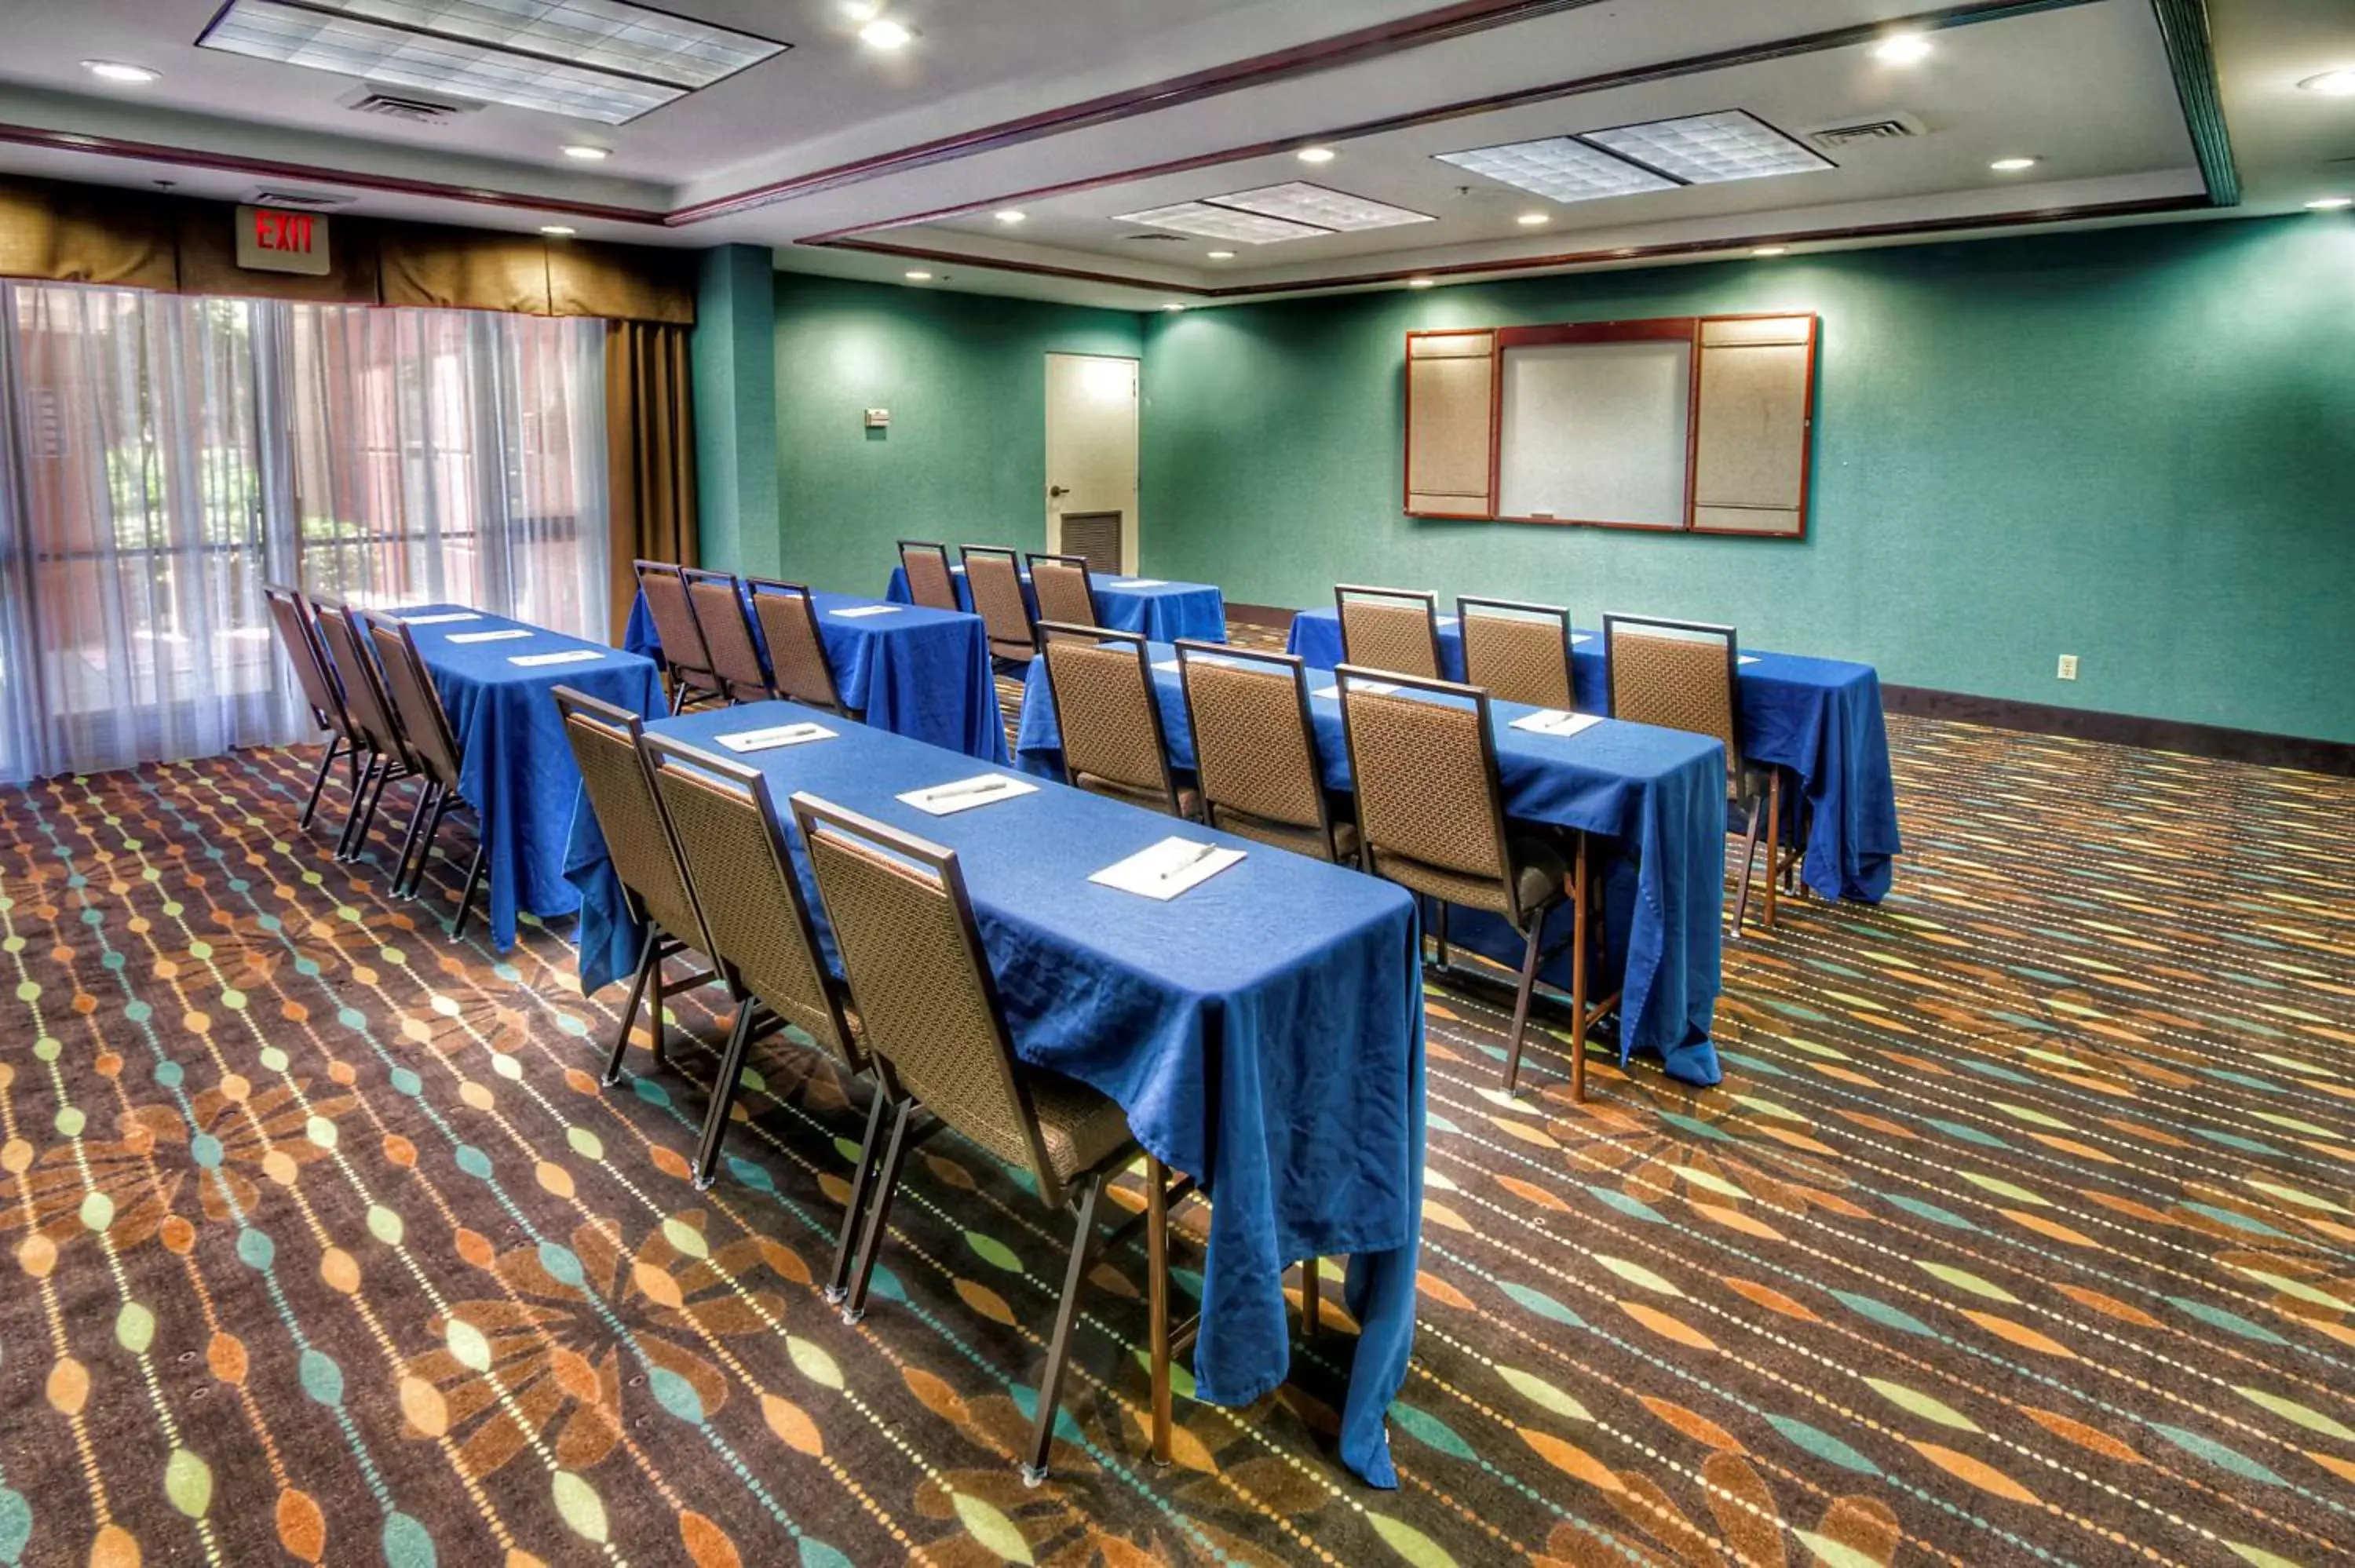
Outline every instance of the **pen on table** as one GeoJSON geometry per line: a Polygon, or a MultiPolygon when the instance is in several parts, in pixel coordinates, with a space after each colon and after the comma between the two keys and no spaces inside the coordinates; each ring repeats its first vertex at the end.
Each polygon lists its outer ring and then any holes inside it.
{"type": "Polygon", "coordinates": [[[1175,865],[1158,874],[1158,880],[1168,880],[1191,868],[1216,852],[1218,847],[1213,844],[1203,844],[1195,847],[1195,852],[1175,865]]]}
{"type": "Polygon", "coordinates": [[[1000,789],[1007,782],[1000,778],[994,778],[961,784],[939,787],[925,792],[926,801],[935,801],[1000,789]]]}

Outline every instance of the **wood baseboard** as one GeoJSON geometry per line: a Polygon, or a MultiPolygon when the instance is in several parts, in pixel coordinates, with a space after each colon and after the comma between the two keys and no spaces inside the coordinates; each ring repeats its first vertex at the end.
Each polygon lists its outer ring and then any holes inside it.
{"type": "Polygon", "coordinates": [[[2287,768],[2342,777],[2355,777],[2355,744],[2252,731],[2200,724],[1953,693],[1929,688],[1883,684],[1883,709],[1889,713],[1943,719],[2271,767],[2287,768]]]}

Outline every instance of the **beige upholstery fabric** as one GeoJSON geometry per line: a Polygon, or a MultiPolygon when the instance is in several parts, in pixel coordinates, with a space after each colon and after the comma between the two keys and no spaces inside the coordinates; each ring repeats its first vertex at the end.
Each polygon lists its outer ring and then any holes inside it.
{"type": "Polygon", "coordinates": [[[1097,618],[1085,568],[1080,566],[1034,556],[1031,559],[1031,576],[1039,620],[1083,625],[1096,625],[1097,618]]]}
{"type": "Polygon", "coordinates": [[[1339,607],[1345,659],[1349,663],[1424,678],[1438,678],[1441,673],[1430,617],[1423,603],[1401,600],[1384,603],[1345,595],[1339,607]]]}
{"type": "Polygon", "coordinates": [[[1611,710],[1614,718],[1693,732],[1716,738],[1725,745],[1730,774],[1738,774],[1741,757],[1734,724],[1734,697],[1727,644],[1722,637],[1665,634],[1616,624],[1610,629],[1611,710]]]}
{"type": "MultiPolygon", "coordinates": [[[[1233,834],[1320,859],[1328,857],[1325,834],[1314,826],[1304,827],[1271,820],[1229,806],[1214,805],[1211,826],[1233,834]]],[[[1354,862],[1360,841],[1356,824],[1344,821],[1334,823],[1334,840],[1340,861],[1354,862]]]]}
{"type": "Polygon", "coordinates": [[[1344,690],[1362,832],[1379,852],[1405,855],[1444,870],[1500,882],[1505,874],[1505,847],[1496,834],[1497,808],[1489,789],[1476,711],[1467,705],[1351,691],[1344,690]]]}
{"type": "MultiPolygon", "coordinates": [[[[1378,874],[1415,891],[1459,906],[1482,909],[1509,916],[1511,912],[1501,883],[1497,879],[1472,876],[1404,855],[1376,851],[1373,868],[1378,874]]],[[[1541,840],[1515,838],[1508,846],[1516,864],[1515,875],[1521,908],[1526,911],[1545,906],[1561,898],[1565,864],[1558,851],[1541,840]]]]}
{"type": "Polygon", "coordinates": [[[671,936],[700,946],[705,939],[700,916],[694,905],[641,755],[628,735],[577,713],[566,719],[566,733],[618,879],[639,898],[651,918],[671,936]]]}
{"type": "Polygon", "coordinates": [[[964,552],[967,583],[975,612],[983,618],[994,657],[1028,660],[1037,652],[1028,606],[1024,597],[1018,570],[1012,554],[969,547],[964,552]]]}
{"type": "Polygon", "coordinates": [[[911,600],[920,606],[953,611],[962,609],[944,546],[931,544],[901,543],[900,553],[911,600]]]}
{"type": "Polygon", "coordinates": [[[837,712],[845,711],[814,608],[805,588],[795,585],[755,584],[751,600],[768,650],[774,683],[780,694],[791,700],[837,712]]]}
{"type": "Polygon", "coordinates": [[[1288,668],[1212,663],[1191,658],[1182,665],[1192,720],[1198,771],[1204,797],[1220,810],[1232,809],[1280,823],[1307,828],[1316,838],[1323,789],[1311,736],[1303,722],[1296,673],[1288,668]]]}
{"type": "Polygon", "coordinates": [[[709,662],[709,668],[730,697],[755,702],[768,695],[769,679],[752,636],[739,581],[731,577],[688,577],[687,590],[709,662]]]}
{"type": "Polygon", "coordinates": [[[677,567],[664,563],[642,561],[635,563],[640,588],[645,599],[662,646],[663,661],[676,673],[708,683],[713,679],[709,656],[677,567]]]}
{"type": "Polygon", "coordinates": [[[455,790],[459,785],[464,762],[450,730],[446,712],[428,671],[398,629],[373,623],[368,629],[388,693],[413,758],[430,781],[455,790]]]}
{"type": "Polygon", "coordinates": [[[1574,706],[1570,652],[1560,621],[1476,609],[1465,605],[1460,621],[1468,684],[1485,687],[1498,700],[1565,710],[1574,706]]]}
{"type": "Polygon", "coordinates": [[[1085,788],[1083,775],[1135,792],[1167,796],[1169,779],[1158,732],[1155,699],[1139,650],[1128,643],[1103,645],[1067,636],[1050,637],[1044,651],[1068,771],[1085,788]]]}

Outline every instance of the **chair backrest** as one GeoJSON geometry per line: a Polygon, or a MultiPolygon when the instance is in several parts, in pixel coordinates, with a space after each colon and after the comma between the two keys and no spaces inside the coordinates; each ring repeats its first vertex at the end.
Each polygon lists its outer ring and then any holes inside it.
{"type": "Polygon", "coordinates": [[[1036,654],[1037,645],[1030,608],[1024,592],[1017,554],[1012,549],[991,546],[967,546],[960,547],[975,612],[983,618],[994,657],[1025,660],[1036,654]]]}
{"type": "Polygon", "coordinates": [[[806,586],[754,577],[747,579],[753,612],[766,643],[775,692],[789,700],[842,714],[845,710],[817,619],[806,586]]]}
{"type": "Polygon", "coordinates": [[[333,662],[344,697],[345,710],[360,739],[379,757],[414,767],[414,758],[361,630],[364,622],[357,610],[338,600],[314,600],[321,640],[333,662]]]}
{"type": "Polygon", "coordinates": [[[1487,688],[1496,699],[1547,708],[1568,710],[1574,708],[1570,611],[1565,608],[1476,597],[1458,597],[1457,607],[1467,683],[1487,688]]]}
{"type": "Polygon", "coordinates": [[[1039,620],[1093,626],[1098,620],[1088,563],[1085,556],[1031,553],[1027,556],[1039,620]]]}
{"type": "Polygon", "coordinates": [[[1425,679],[1439,679],[1442,670],[1438,652],[1435,592],[1338,585],[1335,591],[1346,662],[1425,679]]]}
{"type": "Polygon", "coordinates": [[[773,695],[770,679],[752,631],[741,582],[733,574],[682,567],[680,576],[709,662],[709,667],[725,695],[738,701],[764,701],[773,695]]]}
{"type": "Polygon", "coordinates": [[[1145,637],[1097,628],[1041,621],[1039,628],[1047,669],[1049,692],[1061,739],[1067,781],[1079,784],[1083,774],[1136,791],[1164,796],[1172,815],[1182,814],[1170,769],[1145,637]]]}
{"type": "Polygon", "coordinates": [[[1606,613],[1603,620],[1610,717],[1708,735],[1725,745],[1730,782],[1740,779],[1743,767],[1739,734],[1737,686],[1739,658],[1736,631],[1732,627],[1606,613]]]}
{"type": "Polygon", "coordinates": [[[449,718],[432,675],[418,652],[410,628],[402,623],[369,622],[369,636],[389,696],[417,767],[429,781],[454,790],[460,786],[464,758],[451,729],[449,718]]]}
{"type": "Polygon", "coordinates": [[[829,984],[815,927],[763,777],[758,771],[666,736],[641,734],[639,742],[673,830],[694,901],[712,946],[709,955],[732,971],[739,984],[856,1071],[863,1065],[834,987],[829,984]]]}
{"type": "Polygon", "coordinates": [[[1214,828],[1222,808],[1293,827],[1315,830],[1325,837],[1328,859],[1334,853],[1330,815],[1315,743],[1304,663],[1296,657],[1182,640],[1176,644],[1201,797],[1214,828]]]}
{"type": "Polygon", "coordinates": [[[946,547],[941,543],[900,540],[898,547],[911,601],[920,606],[958,612],[963,607],[958,597],[946,547]]]}
{"type": "Polygon", "coordinates": [[[1371,869],[1380,874],[1391,857],[1402,857],[1487,885],[1502,897],[1517,926],[1522,914],[1510,863],[1487,692],[1468,684],[1402,677],[1395,672],[1345,665],[1336,670],[1359,810],[1359,824],[1371,869]],[[1398,686],[1398,694],[1359,690],[1358,681],[1398,686]]]}
{"type": "Polygon", "coordinates": [[[552,694],[562,716],[563,726],[616,874],[642,917],[650,917],[668,934],[709,952],[709,939],[688,883],[674,833],[640,747],[643,726],[640,715],[560,684],[552,694]]]}
{"type": "Polygon", "coordinates": [[[263,590],[274,631],[319,726],[341,736],[348,736],[351,724],[345,712],[340,688],[321,648],[312,611],[298,590],[280,584],[264,584],[263,590]]]}
{"type": "Polygon", "coordinates": [[[663,661],[674,675],[710,689],[716,681],[709,653],[690,603],[680,566],[641,559],[634,563],[640,589],[645,599],[662,645],[663,661]]]}
{"type": "Polygon", "coordinates": [[[1062,1190],[1049,1160],[1028,1086],[1016,1060],[955,853],[801,792],[791,802],[868,1049],[890,1092],[912,1095],[946,1123],[999,1160],[1031,1171],[1045,1202],[1060,1204],[1062,1190]]]}

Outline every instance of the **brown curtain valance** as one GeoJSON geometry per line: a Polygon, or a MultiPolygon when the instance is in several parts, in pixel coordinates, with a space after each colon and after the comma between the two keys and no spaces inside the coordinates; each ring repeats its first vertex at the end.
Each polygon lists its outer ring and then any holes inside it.
{"type": "Polygon", "coordinates": [[[232,205],[50,181],[0,177],[0,277],[147,288],[174,291],[358,304],[473,309],[690,325],[695,320],[695,281],[689,254],[658,249],[331,215],[333,272],[319,278],[248,270],[236,266],[232,205]]]}

